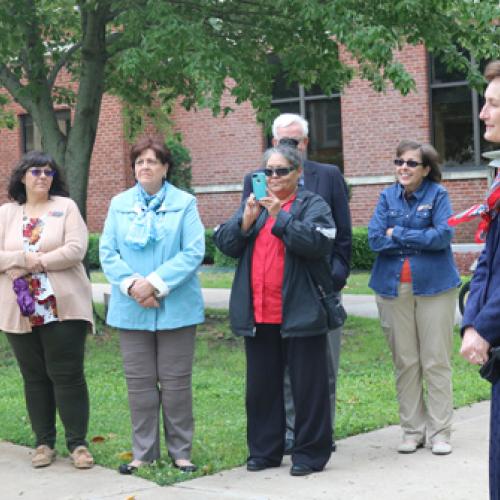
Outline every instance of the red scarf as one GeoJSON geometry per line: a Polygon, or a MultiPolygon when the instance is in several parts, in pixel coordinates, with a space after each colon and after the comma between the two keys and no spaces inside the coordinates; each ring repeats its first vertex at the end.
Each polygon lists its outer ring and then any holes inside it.
{"type": "Polygon", "coordinates": [[[481,217],[482,219],[478,226],[475,236],[475,240],[478,244],[484,242],[492,220],[498,215],[500,208],[500,173],[498,173],[488,193],[485,201],[481,204],[477,204],[460,213],[449,218],[448,223],[451,227],[471,220],[477,217],[481,217]]]}

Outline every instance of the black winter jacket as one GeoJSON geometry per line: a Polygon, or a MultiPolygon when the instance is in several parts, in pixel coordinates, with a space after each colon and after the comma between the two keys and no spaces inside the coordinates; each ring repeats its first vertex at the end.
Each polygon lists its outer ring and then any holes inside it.
{"type": "MultiPolygon", "coordinates": [[[[271,233],[282,240],[285,246],[285,262],[282,295],[282,313],[281,335],[285,337],[302,337],[324,334],[328,331],[326,314],[319,300],[318,293],[308,271],[308,265],[314,265],[324,269],[330,276],[328,260],[334,243],[334,223],[329,206],[320,196],[300,188],[289,212],[280,210],[271,233]]],[[[241,232],[242,215],[245,205],[245,200],[231,219],[215,229],[214,238],[215,245],[225,254],[239,259],[232,287],[230,301],[230,322],[234,334],[240,336],[255,336],[255,328],[251,282],[251,261],[255,239],[267,220],[268,211],[263,208],[255,223],[246,234],[241,232]]]]}

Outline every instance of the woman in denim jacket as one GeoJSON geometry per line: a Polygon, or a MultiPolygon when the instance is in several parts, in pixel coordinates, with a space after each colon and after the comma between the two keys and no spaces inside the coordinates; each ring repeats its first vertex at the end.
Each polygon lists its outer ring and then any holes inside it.
{"type": "Polygon", "coordinates": [[[382,192],[369,225],[369,242],[371,249],[378,253],[373,269],[369,285],[377,294],[377,303],[382,327],[391,349],[395,366],[400,419],[404,435],[397,451],[401,453],[412,453],[425,444],[429,444],[434,454],[442,455],[451,453],[450,434],[453,409],[452,398],[451,365],[452,341],[457,287],[461,282],[450,250],[453,231],[446,222],[452,212],[447,192],[439,183],[441,179],[437,153],[432,146],[412,141],[403,141],[397,146],[395,164],[397,182],[382,192]],[[424,401],[424,380],[427,386],[427,397],[424,401]]]}

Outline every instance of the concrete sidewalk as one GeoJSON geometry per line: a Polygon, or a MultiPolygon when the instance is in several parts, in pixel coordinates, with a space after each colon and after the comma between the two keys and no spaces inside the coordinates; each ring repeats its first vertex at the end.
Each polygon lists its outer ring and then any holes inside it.
{"type": "Polygon", "coordinates": [[[57,458],[54,464],[44,469],[33,469],[30,464],[30,449],[0,442],[0,498],[9,500],[20,498],[27,500],[123,500],[127,499],[142,500],[358,500],[479,500],[488,498],[488,440],[489,402],[483,402],[456,411],[453,428],[453,454],[446,456],[433,456],[429,449],[422,449],[411,455],[400,455],[395,450],[400,438],[400,428],[395,426],[337,441],[338,449],[323,472],[302,478],[290,477],[289,472],[290,463],[288,456],[280,468],[250,473],[243,467],[165,487],[133,476],[121,476],[115,471],[97,466],[90,470],[80,471],[73,468],[68,459],[57,458]]]}
{"type": "MultiPolygon", "coordinates": [[[[352,315],[376,318],[378,317],[374,295],[352,295],[344,294],[343,299],[344,305],[348,313],[352,315]]],[[[206,307],[218,309],[227,309],[229,306],[230,289],[203,288],[202,293],[206,307]]],[[[111,288],[109,284],[92,284],[93,294],[93,298],[96,303],[104,303],[104,293],[110,293],[111,288]]]]}
{"type": "MultiPolygon", "coordinates": [[[[342,294],[344,307],[349,315],[373,318],[378,318],[378,314],[374,295],[366,295],[342,294]]],[[[230,289],[216,289],[204,288],[202,291],[206,307],[218,309],[227,309],[229,306],[230,289]]],[[[110,293],[110,284],[93,284],[93,296],[96,303],[104,303],[104,293],[110,293]]],[[[459,324],[461,316],[459,312],[457,302],[456,315],[456,323],[459,324]]]]}

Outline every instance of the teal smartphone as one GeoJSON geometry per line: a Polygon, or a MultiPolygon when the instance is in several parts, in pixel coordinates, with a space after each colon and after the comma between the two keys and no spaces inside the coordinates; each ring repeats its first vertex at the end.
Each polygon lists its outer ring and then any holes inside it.
{"type": "Polygon", "coordinates": [[[266,176],[265,176],[264,172],[254,172],[252,175],[252,188],[256,199],[259,200],[262,198],[267,196],[266,176]]]}

